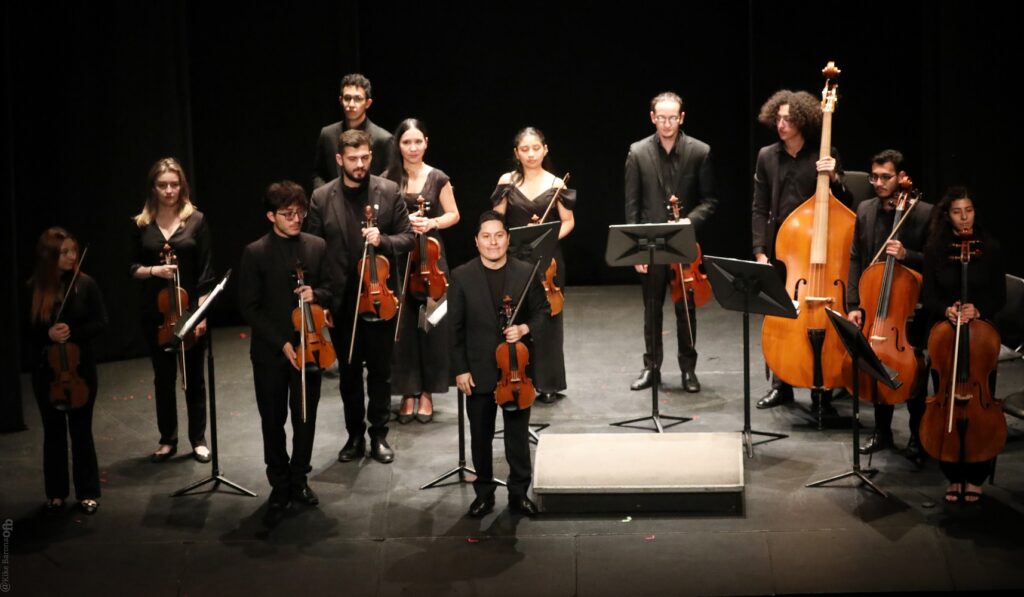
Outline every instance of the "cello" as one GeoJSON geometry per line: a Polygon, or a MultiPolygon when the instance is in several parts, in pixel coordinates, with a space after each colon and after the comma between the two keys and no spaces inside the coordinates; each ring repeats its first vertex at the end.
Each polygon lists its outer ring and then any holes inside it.
{"type": "MultiPolygon", "coordinates": [[[[887,367],[895,371],[904,382],[897,390],[879,384],[865,372],[861,372],[858,387],[861,400],[890,405],[902,403],[909,399],[919,367],[917,356],[907,340],[907,320],[912,316],[920,294],[922,275],[899,263],[894,255],[886,255],[884,262],[874,262],[863,271],[859,284],[864,314],[863,329],[874,352],[887,367]]],[[[921,196],[912,188],[912,181],[901,171],[899,183],[901,188],[895,200],[895,211],[893,231],[882,245],[881,253],[917,204],[921,196]]],[[[846,381],[845,386],[852,394],[852,361],[847,355],[843,364],[843,375],[846,381]]]]}
{"type": "Polygon", "coordinates": [[[936,323],[929,334],[928,346],[933,372],[939,376],[935,394],[928,397],[919,430],[921,444],[928,454],[940,461],[954,463],[974,463],[992,460],[1001,452],[1007,438],[1007,425],[1001,404],[992,397],[989,381],[997,368],[1000,343],[998,331],[988,322],[975,319],[963,323],[960,311],[961,305],[967,304],[968,268],[971,258],[981,255],[980,241],[965,239],[952,245],[958,249],[958,255],[949,257],[961,264],[961,296],[956,305],[957,317],[955,326],[947,320],[936,323]]]}
{"type": "MultiPolygon", "coordinates": [[[[307,367],[315,372],[330,367],[336,360],[336,354],[333,345],[327,336],[326,329],[330,324],[327,313],[321,306],[305,301],[300,294],[297,308],[293,310],[291,317],[292,323],[299,336],[299,349],[296,353],[295,366],[300,370],[301,414],[302,422],[306,422],[306,379],[307,367]]],[[[301,263],[297,262],[295,266],[296,287],[305,287],[304,270],[301,263]]]]}
{"type": "MultiPolygon", "coordinates": [[[[88,402],[89,396],[88,385],[78,372],[81,356],[81,351],[78,345],[70,342],[58,342],[47,347],[46,352],[47,362],[53,374],[50,382],[49,397],[52,406],[59,411],[66,411],[80,408],[88,402]]],[[[73,290],[88,248],[86,245],[75,267],[75,271],[68,285],[54,320],[54,324],[59,323],[68,298],[73,290]]]]}
{"type": "MultiPolygon", "coordinates": [[[[832,195],[829,186],[829,173],[818,172],[815,195],[796,208],[779,227],[776,242],[776,257],[786,264],[787,275],[785,285],[798,307],[798,316],[795,320],[766,315],[762,329],[762,346],[766,364],[779,378],[793,386],[820,390],[844,385],[842,366],[845,349],[828,320],[826,308],[831,308],[845,315],[845,301],[849,256],[856,215],[832,195]]],[[[837,85],[834,81],[841,71],[830,61],[822,71],[826,79],[822,94],[822,127],[819,154],[821,158],[830,157],[832,116],[837,102],[837,85]]]]}
{"type": "MultiPolygon", "coordinates": [[[[564,307],[564,295],[560,287],[556,285],[555,280],[557,273],[557,264],[556,259],[552,258],[541,281],[547,299],[550,307],[551,317],[554,317],[561,313],[564,307]]],[[[535,225],[544,223],[553,206],[557,204],[559,195],[565,188],[571,174],[567,173],[561,180],[561,186],[557,188],[554,196],[541,217],[537,217],[535,213],[532,217],[530,224],[535,225]]]]}

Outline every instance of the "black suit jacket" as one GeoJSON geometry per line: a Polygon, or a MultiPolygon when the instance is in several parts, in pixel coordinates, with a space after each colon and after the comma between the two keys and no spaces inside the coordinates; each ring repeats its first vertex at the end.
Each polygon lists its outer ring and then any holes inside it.
{"type": "MultiPolygon", "coordinates": [[[[495,351],[504,338],[490,293],[481,259],[476,258],[453,270],[448,295],[448,317],[450,324],[451,365],[453,377],[467,372],[471,373],[475,384],[474,394],[492,393],[498,380],[498,370],[495,358],[495,351]]],[[[543,333],[546,320],[550,318],[550,309],[538,277],[534,276],[525,300],[514,323],[526,323],[530,329],[529,339],[543,333]]],[[[532,265],[509,256],[507,264],[504,292],[517,301],[533,269],[532,265]]]]}
{"type": "MultiPolygon", "coordinates": [[[[340,134],[346,130],[344,120],[323,127],[318,138],[315,155],[313,179],[313,190],[340,176],[339,168],[336,159],[340,134]]],[[[370,174],[379,175],[386,169],[389,157],[391,133],[376,125],[367,117],[359,128],[368,133],[370,137],[372,156],[370,174]]]]}
{"type": "MultiPolygon", "coordinates": [[[[791,212],[782,213],[780,205],[783,181],[779,178],[780,158],[785,149],[784,144],[780,141],[761,148],[757,157],[754,179],[754,191],[752,205],[752,245],[755,252],[762,248],[769,257],[773,257],[773,250],[778,227],[791,212]]],[[[811,148],[811,163],[807,172],[800,172],[796,180],[797,186],[806,200],[816,193],[817,173],[813,163],[818,160],[819,150],[811,148]]],[[[852,204],[852,196],[845,187],[841,161],[837,149],[833,147],[830,154],[837,162],[837,180],[830,183],[830,190],[838,200],[848,206],[852,204]]]]}
{"type": "MultiPolygon", "coordinates": [[[[297,306],[297,297],[294,293],[294,263],[285,263],[279,252],[273,250],[274,232],[272,231],[248,245],[243,252],[238,280],[238,291],[241,314],[252,329],[250,352],[251,360],[258,362],[273,362],[281,357],[284,344],[295,340],[295,334],[291,319],[292,312],[297,306]]],[[[297,254],[305,269],[304,281],[314,289],[315,302],[323,306],[330,306],[332,302],[329,270],[326,257],[326,243],[322,238],[300,232],[297,254]]]]}
{"type": "MultiPolygon", "coordinates": [[[[343,202],[347,201],[341,191],[341,180],[337,178],[315,190],[311,199],[311,207],[304,226],[306,231],[324,239],[327,244],[327,260],[331,267],[330,278],[335,310],[339,307],[347,288],[354,295],[357,282],[357,267],[362,254],[351,254],[348,235],[352,229],[348,208],[343,202]]],[[[391,287],[395,289],[396,256],[408,252],[415,244],[415,236],[410,226],[406,204],[400,197],[397,183],[370,174],[368,190],[369,204],[375,206],[377,226],[381,233],[381,242],[377,252],[389,258],[392,264],[391,287]]],[[[355,228],[360,228],[357,221],[355,228]]]]}
{"type": "MultiPolygon", "coordinates": [[[[879,211],[879,199],[875,197],[859,204],[857,208],[854,237],[850,254],[847,297],[848,309],[856,308],[860,305],[859,290],[859,281],[862,273],[868,266],[888,234],[875,238],[874,232],[879,211]]],[[[923,272],[923,252],[928,236],[928,229],[932,205],[921,200],[912,210],[895,238],[901,241],[906,250],[906,256],[901,264],[919,272],[923,272]]]]}
{"type": "Polygon", "coordinates": [[[661,181],[660,157],[657,153],[663,151],[657,134],[631,144],[625,163],[625,216],[627,224],[648,223],[663,223],[668,221],[668,199],[674,193],[679,200],[681,216],[688,217],[697,229],[714,213],[718,203],[718,197],[710,155],[710,146],[681,132],[677,138],[675,149],[675,181],[661,181]]]}

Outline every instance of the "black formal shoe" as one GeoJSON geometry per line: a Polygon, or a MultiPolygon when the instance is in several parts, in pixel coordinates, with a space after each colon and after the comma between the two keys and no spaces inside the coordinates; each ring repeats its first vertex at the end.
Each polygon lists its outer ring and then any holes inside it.
{"type": "Polygon", "coordinates": [[[338,458],[339,462],[349,462],[364,456],[366,446],[365,437],[361,436],[357,437],[350,436],[343,448],[339,451],[338,458]]]}
{"type": "Polygon", "coordinates": [[[63,510],[65,506],[65,502],[63,499],[55,498],[47,501],[44,505],[44,513],[49,516],[55,516],[63,510]]]}
{"type": "Polygon", "coordinates": [[[197,461],[201,463],[209,463],[212,457],[210,450],[207,446],[203,445],[193,447],[193,458],[197,461]]]}
{"type": "Polygon", "coordinates": [[[161,463],[167,461],[177,452],[177,445],[162,445],[159,449],[150,456],[150,462],[155,463],[161,463]],[[170,447],[165,452],[164,448],[166,447],[170,447]]]}
{"type": "Polygon", "coordinates": [[[694,393],[700,392],[701,388],[700,382],[694,372],[684,372],[682,375],[682,385],[685,392],[694,393]]]}
{"type": "Polygon", "coordinates": [[[542,392],[538,396],[539,401],[545,404],[551,404],[557,401],[557,396],[553,393],[542,392]]]}
{"type": "Polygon", "coordinates": [[[84,499],[79,502],[80,509],[86,514],[91,515],[95,514],[98,509],[99,504],[97,500],[93,499],[84,499]]]}
{"type": "Polygon", "coordinates": [[[291,507],[290,492],[289,487],[279,487],[272,490],[267,503],[267,510],[264,516],[264,523],[269,526],[275,525],[283,519],[287,510],[291,507]]]}
{"type": "Polygon", "coordinates": [[[509,504],[509,508],[512,512],[523,515],[530,516],[538,515],[539,511],[534,502],[527,497],[526,496],[510,500],[509,504]]]}
{"type": "Polygon", "coordinates": [[[291,491],[291,500],[310,506],[317,506],[320,502],[316,493],[309,487],[308,483],[304,483],[300,486],[292,486],[291,491]]]}
{"type": "Polygon", "coordinates": [[[906,448],[902,454],[918,467],[923,467],[926,457],[926,455],[920,443],[919,439],[916,435],[912,435],[906,448]]]}
{"type": "Polygon", "coordinates": [[[413,413],[405,414],[400,413],[396,415],[396,419],[399,423],[404,425],[409,423],[416,417],[413,413]]]}
{"type": "Polygon", "coordinates": [[[476,518],[481,518],[493,510],[495,503],[495,498],[493,494],[486,496],[479,496],[472,502],[467,514],[469,517],[476,518]]]}
{"type": "Polygon", "coordinates": [[[634,391],[644,390],[650,388],[653,382],[653,372],[651,369],[645,368],[640,373],[637,379],[631,384],[630,389],[634,391]]]}
{"type": "Polygon", "coordinates": [[[871,454],[893,447],[893,437],[891,431],[880,431],[876,430],[868,440],[859,448],[859,452],[864,455],[871,454]]]}
{"type": "Polygon", "coordinates": [[[393,462],[394,458],[394,451],[390,447],[384,438],[371,438],[371,457],[379,462],[386,464],[393,462]]]}
{"type": "Polygon", "coordinates": [[[419,423],[423,424],[427,424],[433,420],[433,413],[416,413],[415,418],[419,423]]]}
{"type": "Polygon", "coordinates": [[[782,389],[772,389],[761,398],[756,404],[756,408],[761,409],[767,409],[776,407],[784,404],[793,402],[794,399],[792,389],[788,388],[782,389]]]}

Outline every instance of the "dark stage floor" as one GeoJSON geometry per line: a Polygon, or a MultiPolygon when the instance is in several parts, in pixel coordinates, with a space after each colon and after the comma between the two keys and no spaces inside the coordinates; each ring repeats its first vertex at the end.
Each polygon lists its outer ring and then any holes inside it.
{"type": "MultiPolygon", "coordinates": [[[[227,477],[262,494],[256,499],[222,491],[172,499],[167,494],[210,472],[185,453],[160,466],[146,461],[157,442],[148,360],[104,364],[94,426],[104,488],[100,511],[90,518],[74,510],[55,520],[42,519],[41,433],[36,406],[26,397],[28,432],[0,437],[4,485],[0,501],[0,518],[12,520],[8,579],[14,595],[258,595],[285,592],[349,595],[614,595],[737,594],[1005,589],[1023,586],[1021,547],[1024,542],[1024,423],[1010,419],[1010,439],[999,461],[997,480],[978,507],[946,507],[940,502],[944,481],[934,462],[919,471],[895,451],[875,456],[876,481],[891,494],[887,500],[851,483],[809,490],[804,484],[851,467],[849,430],[817,431],[799,406],[808,403],[806,392],[798,393],[798,406],[754,413],[754,428],[789,433],[790,438],[760,446],[747,462],[745,514],[731,517],[635,516],[572,516],[515,518],[500,510],[479,522],[463,517],[473,493],[466,485],[420,491],[419,486],[456,464],[455,392],[437,398],[434,424],[393,425],[390,440],[398,455],[392,466],[368,460],[341,465],[335,457],[345,438],[337,382],[325,383],[310,482],[323,501],[318,509],[296,509],[270,532],[261,525],[267,491],[247,347],[237,328],[216,331],[221,468],[227,477]]],[[[537,405],[532,418],[558,432],[645,433],[607,426],[609,422],[649,413],[649,395],[627,390],[641,365],[641,307],[638,287],[570,288],[568,295],[565,348],[569,380],[568,397],[554,405],[537,405]]],[[[669,432],[736,431],[742,426],[741,316],[710,305],[700,311],[700,395],[683,394],[675,364],[668,364],[662,412],[695,417],[669,432]]],[[[1024,363],[1017,361],[1000,366],[1000,396],[1024,385],[1024,363]]],[[[766,389],[759,346],[754,345],[754,398],[766,389]]],[[[894,426],[900,446],[907,440],[905,409],[898,408],[894,426]]],[[[851,402],[838,402],[840,413],[850,414],[851,402]]],[[[667,353],[674,354],[674,338],[666,337],[667,353]]],[[[752,326],[752,338],[759,339],[759,319],[752,326]]],[[[872,417],[869,409],[861,416],[868,428],[872,417]]]]}

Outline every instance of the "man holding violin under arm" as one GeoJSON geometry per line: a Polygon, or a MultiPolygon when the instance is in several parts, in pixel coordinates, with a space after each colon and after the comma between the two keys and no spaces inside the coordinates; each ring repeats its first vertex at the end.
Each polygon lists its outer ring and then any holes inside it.
{"type": "Polygon", "coordinates": [[[267,476],[272,488],[268,504],[267,520],[271,522],[280,517],[293,500],[312,506],[320,502],[307,481],[310,465],[321,382],[320,370],[315,367],[307,367],[304,388],[296,354],[300,346],[292,320],[293,311],[299,306],[299,297],[310,303],[329,305],[332,299],[326,256],[326,244],[323,239],[301,232],[302,223],[309,209],[309,202],[301,186],[290,180],[269,185],[263,200],[266,217],[271,223],[271,231],[245,248],[241,262],[238,293],[241,313],[252,329],[250,351],[257,404],[261,418],[267,476]],[[291,407],[293,442],[292,456],[288,456],[284,425],[291,407]],[[303,285],[298,284],[297,269],[303,271],[303,285]]]}

